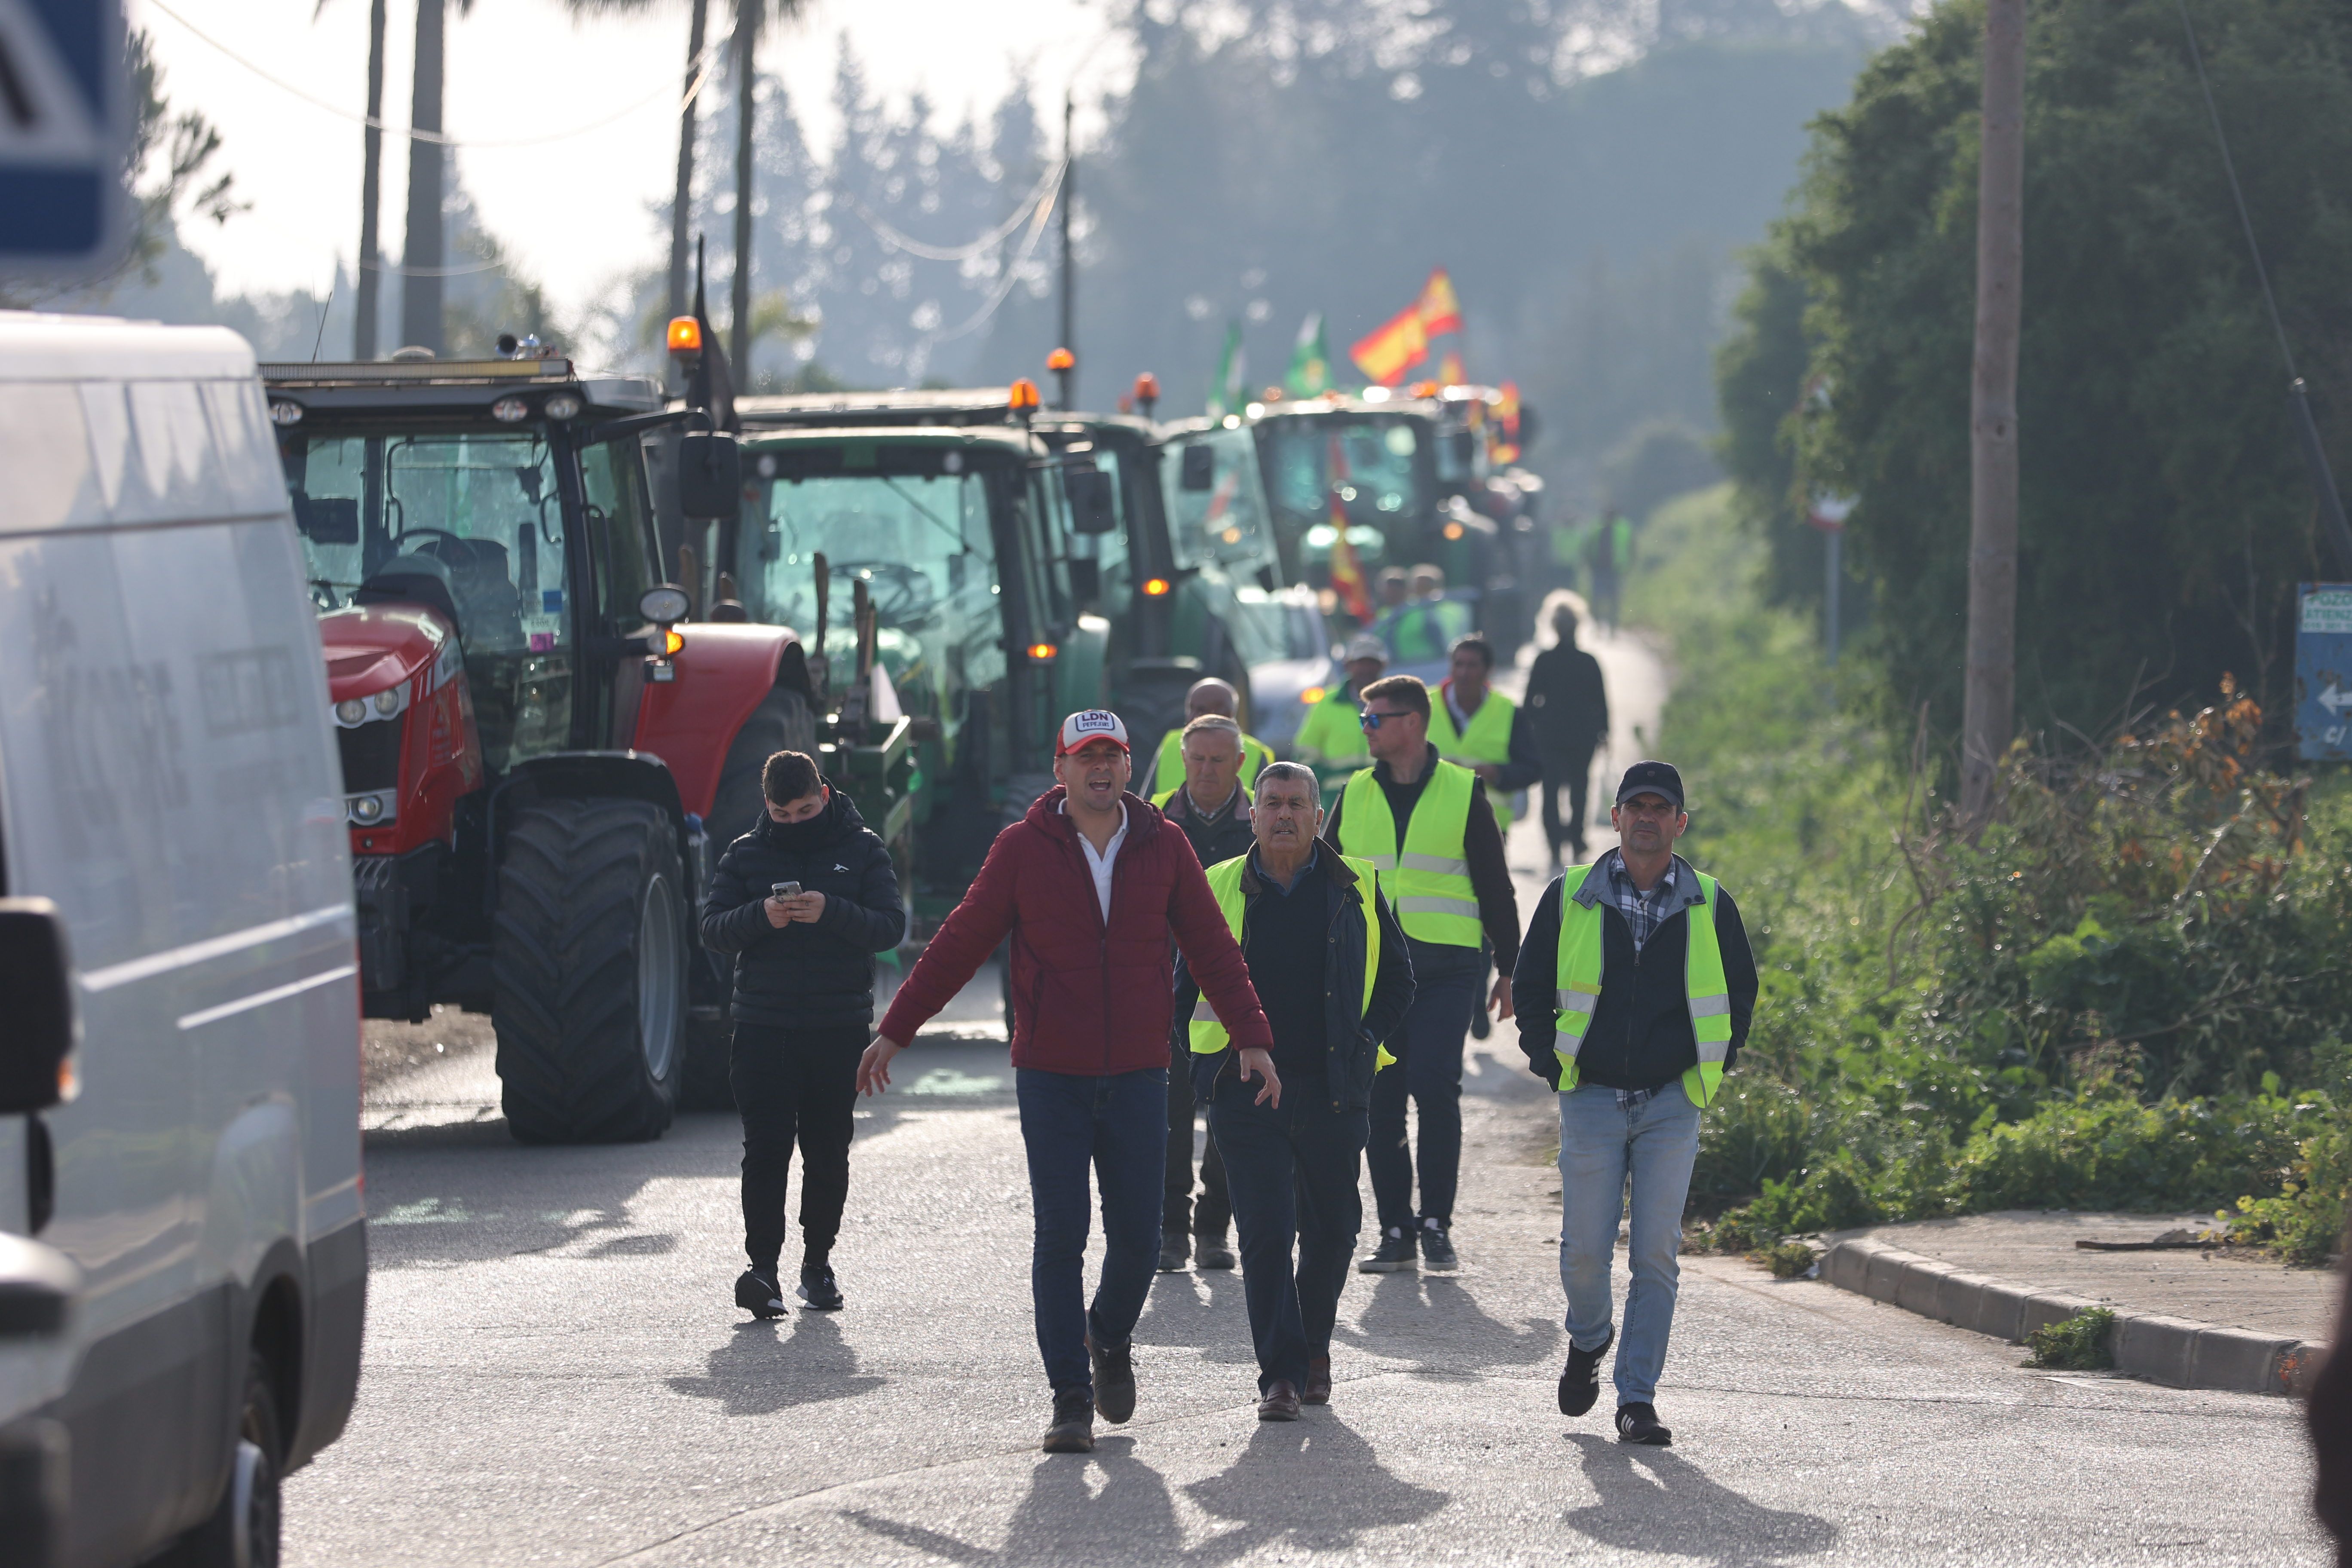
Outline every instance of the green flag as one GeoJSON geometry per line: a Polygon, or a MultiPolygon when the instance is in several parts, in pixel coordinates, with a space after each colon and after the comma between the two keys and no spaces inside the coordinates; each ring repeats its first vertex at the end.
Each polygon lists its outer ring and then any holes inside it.
{"type": "Polygon", "coordinates": [[[1209,395],[1207,412],[1212,418],[1220,418],[1228,414],[1236,412],[1248,401],[1246,356],[1240,322],[1229,322],[1219,366],[1209,395]]]}
{"type": "Polygon", "coordinates": [[[1329,374],[1330,354],[1326,340],[1323,319],[1319,311],[1309,314],[1300,328],[1286,378],[1286,389],[1294,399],[1318,396],[1331,386],[1329,374]]]}

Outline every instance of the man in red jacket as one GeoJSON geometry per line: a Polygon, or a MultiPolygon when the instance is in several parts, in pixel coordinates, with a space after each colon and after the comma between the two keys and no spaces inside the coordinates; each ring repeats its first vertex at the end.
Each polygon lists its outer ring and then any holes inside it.
{"type": "Polygon", "coordinates": [[[1129,1343],[1158,1263],[1173,987],[1170,932],[1238,1051],[1241,1076],[1270,1073],[1272,1036],[1239,951],[1186,837],[1126,786],[1132,773],[1128,730],[1115,713],[1086,710],[1063,721],[1055,748],[1056,787],[995,838],[976,880],[940,927],[896,996],[859,1068],[860,1089],[877,1094],[889,1084],[888,1064],[1009,935],[1015,1021],[1010,1047],[1035,1216],[1031,1274],[1036,1337],[1054,1394],[1054,1417],[1043,1444],[1047,1452],[1091,1452],[1095,1411],[1115,1424],[1130,1417],[1136,1397],[1129,1343]],[[1087,1173],[1091,1162],[1099,1186],[1107,1242],[1102,1273],[1091,1307],[1084,1303],[1082,1268],[1092,1205],[1087,1173]]]}

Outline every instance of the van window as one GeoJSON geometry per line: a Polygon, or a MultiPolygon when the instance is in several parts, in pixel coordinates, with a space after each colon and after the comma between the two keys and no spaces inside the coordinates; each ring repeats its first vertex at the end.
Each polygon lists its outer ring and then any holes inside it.
{"type": "Polygon", "coordinates": [[[521,433],[395,433],[290,436],[280,444],[313,603],[323,615],[349,609],[364,585],[448,610],[457,621],[486,765],[494,771],[570,746],[574,647],[573,621],[567,612],[566,539],[553,458],[543,438],[521,433]]]}

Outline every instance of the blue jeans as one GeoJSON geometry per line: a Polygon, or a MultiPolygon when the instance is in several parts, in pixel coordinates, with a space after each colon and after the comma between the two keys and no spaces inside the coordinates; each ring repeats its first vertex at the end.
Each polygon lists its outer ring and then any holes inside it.
{"type": "Polygon", "coordinates": [[[1079,1076],[1022,1068],[1016,1071],[1016,1093],[1033,1198],[1034,1223],[1032,1284],[1036,1341],[1055,1394],[1093,1391],[1086,1338],[1105,1345],[1127,1344],[1144,1306],[1158,1261],[1161,1207],[1161,1171],[1167,1131],[1167,1069],[1150,1068],[1108,1076],[1079,1076]],[[1100,1189],[1106,1245],[1102,1271],[1091,1309],[1083,1299],[1083,1266],[1093,1205],[1087,1177],[1090,1164],[1100,1189]]]}
{"type": "Polygon", "coordinates": [[[1449,1227],[1458,1179],[1462,1135],[1460,1100],[1465,1034],[1487,960],[1479,948],[1411,941],[1415,988],[1410,1010],[1385,1043],[1397,1064],[1375,1077],[1370,1098],[1370,1127],[1368,1163],[1381,1227],[1419,1229],[1413,1201],[1414,1159],[1406,1137],[1407,1095],[1417,1110],[1421,1202],[1418,1216],[1449,1227]]]}
{"type": "Polygon", "coordinates": [[[1680,1224],[1697,1150],[1700,1115],[1677,1079],[1633,1107],[1621,1106],[1616,1089],[1590,1084],[1559,1096],[1563,1221],[1559,1268],[1568,1306],[1566,1324],[1572,1345],[1590,1352],[1604,1343],[1612,1324],[1611,1273],[1615,1239],[1631,1176],[1630,1271],[1622,1337],[1615,1351],[1613,1379],[1620,1405],[1652,1401],[1664,1358],[1677,1296],[1680,1224]]]}
{"type": "Polygon", "coordinates": [[[1368,1113],[1362,1110],[1335,1110],[1322,1079],[1286,1082],[1280,1108],[1254,1103],[1261,1086],[1229,1075],[1220,1079],[1209,1110],[1212,1136],[1223,1153],[1239,1244],[1247,1307],[1264,1394],[1279,1379],[1302,1391],[1310,1359],[1328,1358],[1337,1307],[1362,1222],[1358,1164],[1368,1137],[1368,1113]]]}

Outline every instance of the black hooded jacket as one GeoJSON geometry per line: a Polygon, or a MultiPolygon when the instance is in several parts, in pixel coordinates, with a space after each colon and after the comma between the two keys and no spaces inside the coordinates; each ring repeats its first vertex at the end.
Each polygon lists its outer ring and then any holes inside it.
{"type": "Polygon", "coordinates": [[[824,811],[806,824],[781,825],[767,817],[725,849],[712,878],[699,923],[703,944],[715,952],[734,954],[733,1016],[740,1022],[790,1028],[871,1026],[876,953],[899,945],[907,924],[895,868],[883,841],[865,826],[850,797],[835,789],[824,811]],[[775,883],[789,881],[826,896],[824,910],[816,922],[772,926],[762,907],[775,883]]]}

